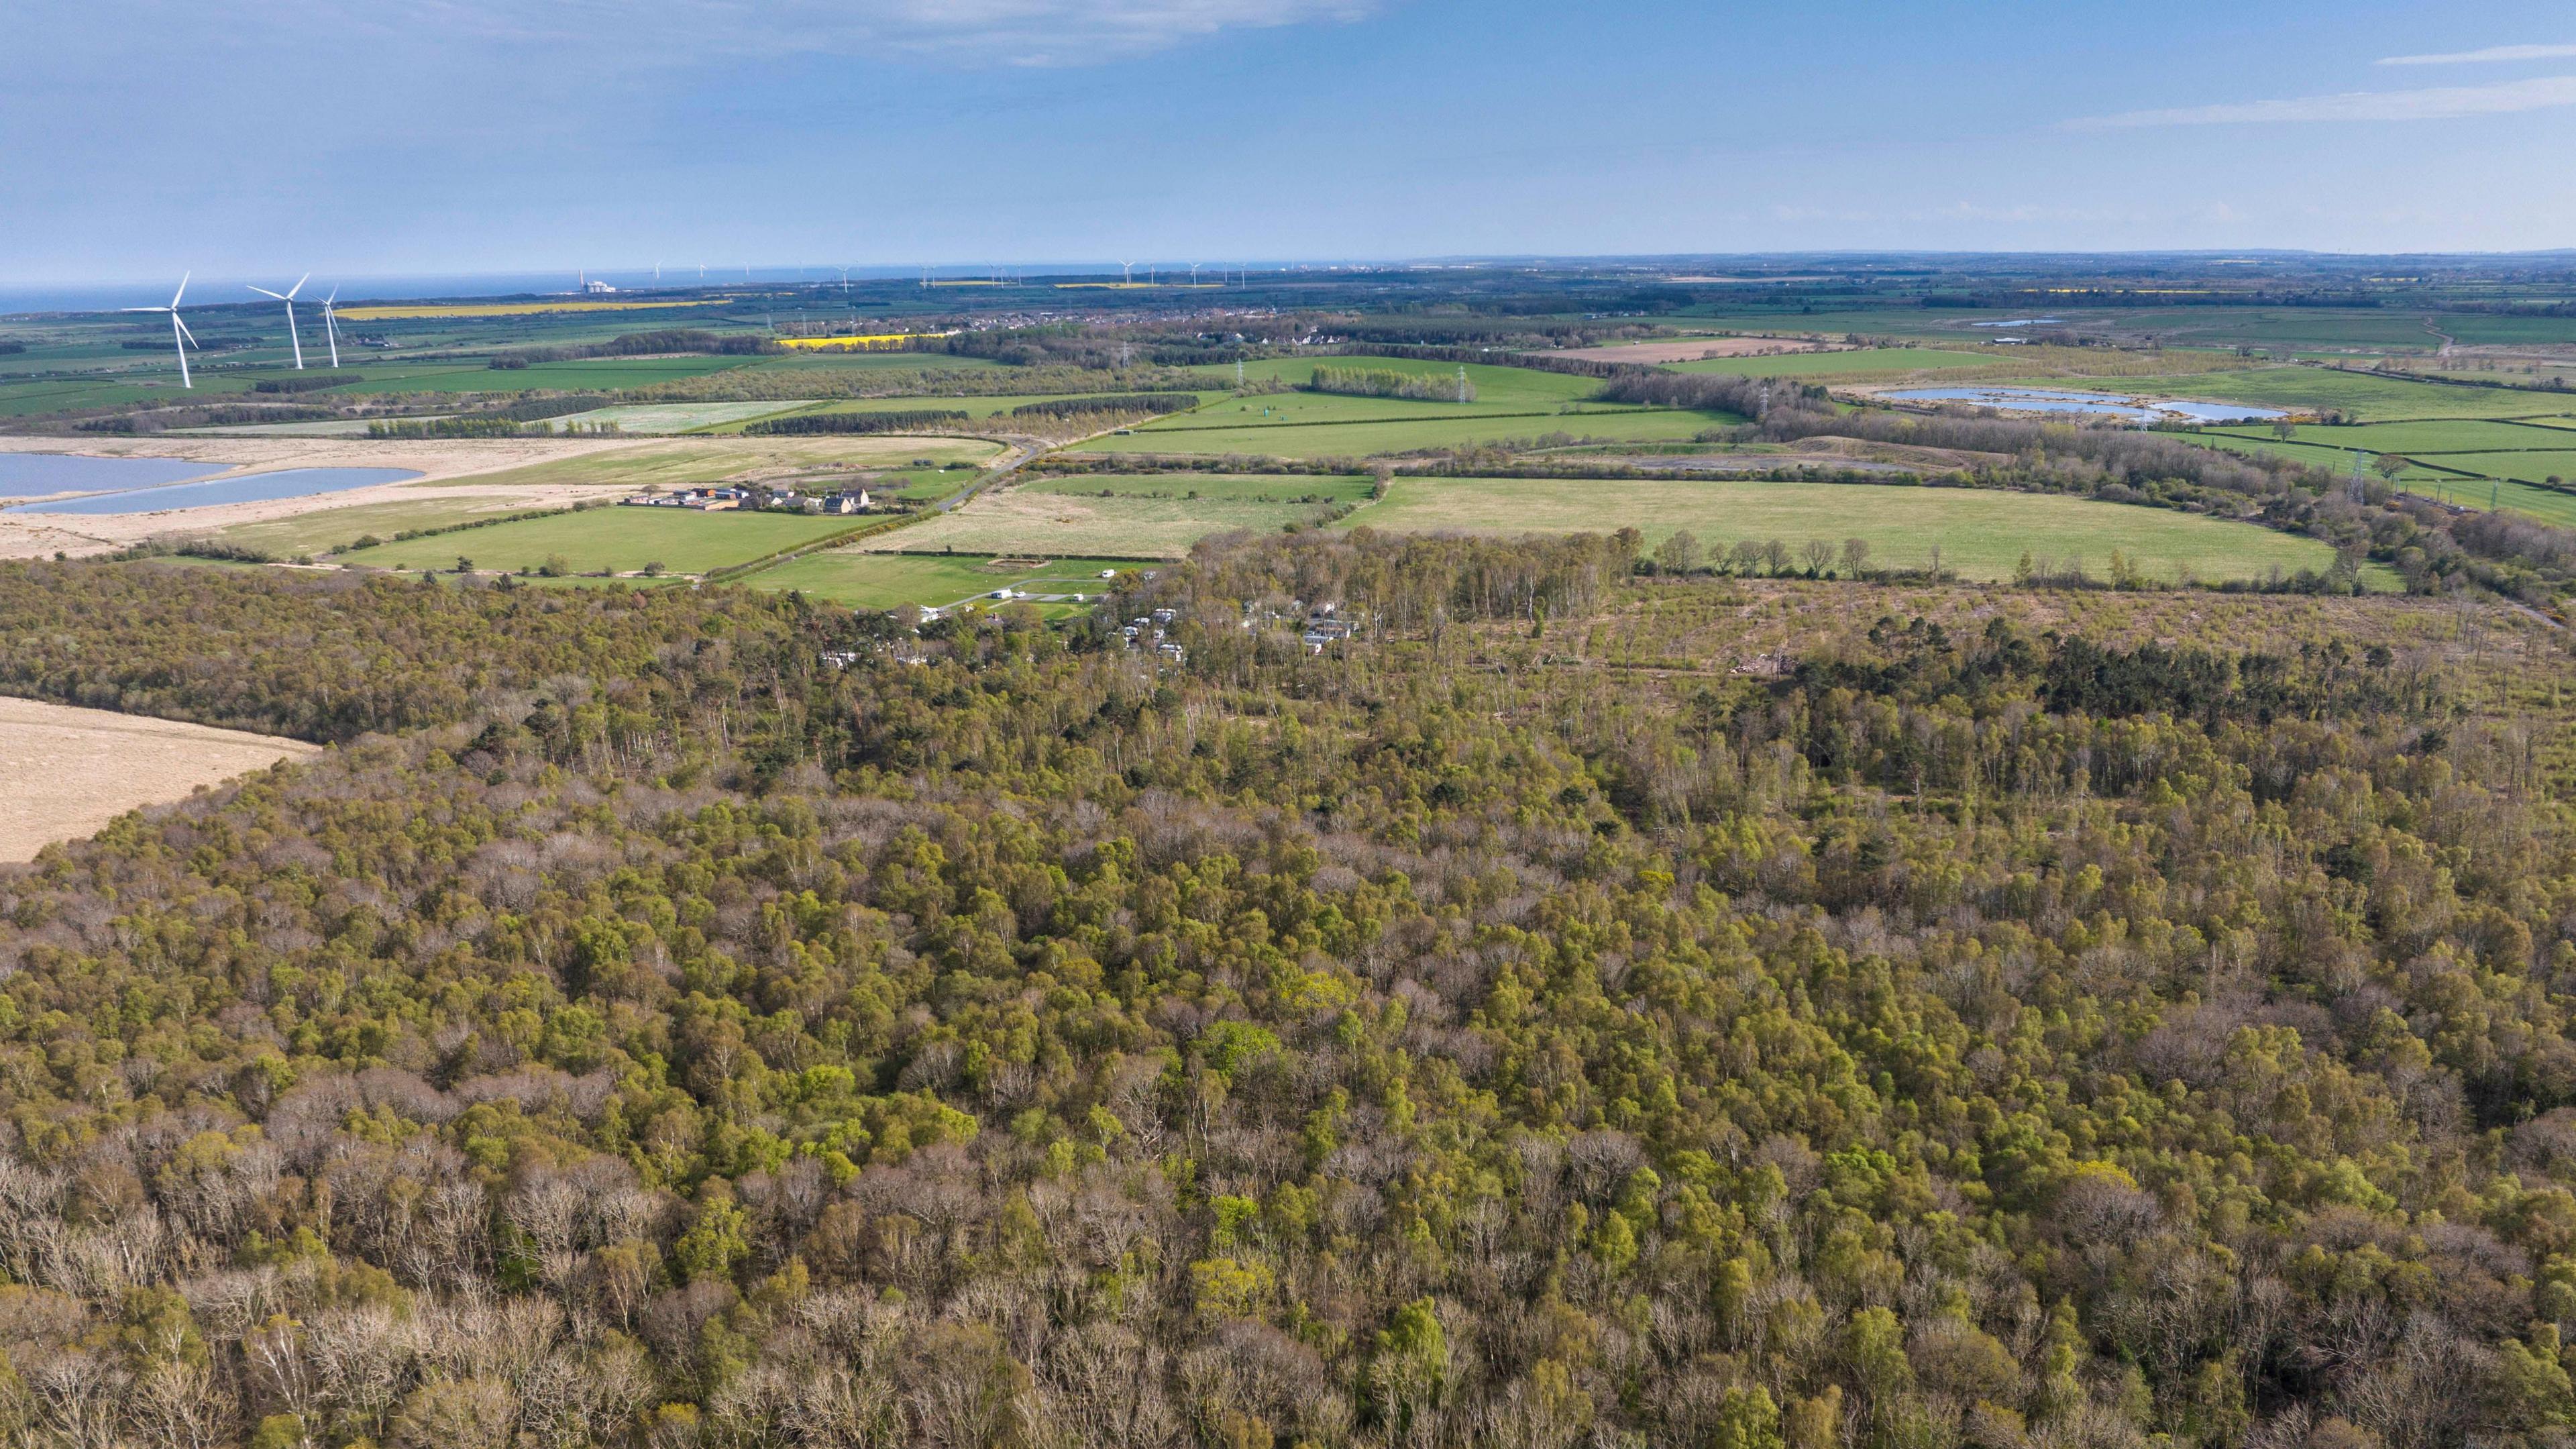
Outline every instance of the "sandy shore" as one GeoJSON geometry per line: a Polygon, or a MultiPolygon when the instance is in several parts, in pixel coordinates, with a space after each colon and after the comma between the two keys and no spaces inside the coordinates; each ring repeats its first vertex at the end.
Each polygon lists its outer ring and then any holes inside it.
{"type": "MultiPolygon", "coordinates": [[[[561,439],[379,440],[332,438],[179,438],[163,435],[145,438],[0,437],[0,450],[108,456],[167,457],[230,465],[221,477],[291,468],[364,467],[408,469],[421,478],[313,496],[131,514],[0,514],[0,558],[79,556],[112,551],[181,529],[194,536],[241,524],[278,520],[321,509],[417,499],[416,487],[575,457],[652,447],[659,439],[561,439]]],[[[447,497],[486,496],[529,507],[569,504],[613,491],[597,485],[503,486],[483,489],[463,482],[440,491],[447,497]]]]}
{"type": "Polygon", "coordinates": [[[184,799],[199,786],[210,786],[286,759],[318,754],[320,748],[301,741],[0,696],[0,862],[25,862],[52,841],[88,837],[125,812],[147,805],[184,799]]]}

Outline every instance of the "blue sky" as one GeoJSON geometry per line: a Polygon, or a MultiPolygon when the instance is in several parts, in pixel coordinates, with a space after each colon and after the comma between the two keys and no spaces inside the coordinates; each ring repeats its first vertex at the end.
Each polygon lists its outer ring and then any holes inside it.
{"type": "Polygon", "coordinates": [[[2576,244],[2576,13],[2559,4],[2172,0],[2156,7],[2077,0],[1540,3],[1530,0],[441,0],[359,5],[342,0],[40,0],[15,12],[0,72],[0,286],[200,274],[326,275],[744,264],[1396,258],[1460,254],[2309,247],[2344,251],[2525,249],[2576,244]]]}

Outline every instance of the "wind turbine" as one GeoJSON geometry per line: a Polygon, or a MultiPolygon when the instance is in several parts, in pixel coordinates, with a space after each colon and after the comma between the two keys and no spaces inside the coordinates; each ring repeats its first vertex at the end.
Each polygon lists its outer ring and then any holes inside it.
{"type": "Polygon", "coordinates": [[[1132,263],[1122,261],[1122,285],[1132,285],[1132,263]]]}
{"type": "Polygon", "coordinates": [[[303,370],[300,349],[300,338],[296,332],[292,302],[304,283],[309,278],[309,272],[284,294],[253,286],[248,289],[284,302],[293,352],[295,369],[303,370]]]}
{"type": "Polygon", "coordinates": [[[336,283],[322,305],[330,348],[331,366],[335,371],[340,367],[336,345],[336,319],[334,309],[337,288],[336,283]]]}
{"type": "Polygon", "coordinates": [[[1198,276],[1201,264],[1193,263],[1189,265],[1191,277],[1191,288],[1196,289],[1198,285],[1198,276]]]}
{"type": "Polygon", "coordinates": [[[167,313],[172,321],[174,332],[174,341],[184,388],[193,389],[185,354],[186,347],[194,341],[192,334],[188,332],[178,314],[178,306],[191,273],[186,273],[174,294],[172,301],[167,307],[126,308],[121,310],[128,312],[167,313]]]}

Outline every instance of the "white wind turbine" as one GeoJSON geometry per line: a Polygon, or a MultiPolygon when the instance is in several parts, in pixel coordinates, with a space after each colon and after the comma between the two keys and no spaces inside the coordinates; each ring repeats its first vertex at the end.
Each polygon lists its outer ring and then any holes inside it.
{"type": "Polygon", "coordinates": [[[300,338],[296,330],[293,307],[293,300],[309,277],[309,272],[284,294],[252,285],[248,289],[284,302],[294,359],[294,365],[297,370],[303,370],[300,349],[300,338]]]}
{"type": "Polygon", "coordinates": [[[337,354],[336,335],[336,319],[334,309],[337,288],[336,283],[322,305],[330,347],[331,367],[336,371],[340,366],[337,354]]]}
{"type": "Polygon", "coordinates": [[[167,307],[124,308],[126,312],[168,313],[174,329],[174,341],[184,388],[192,388],[186,356],[186,347],[194,342],[193,335],[186,330],[179,316],[178,306],[191,273],[186,273],[174,294],[172,301],[167,307]]]}

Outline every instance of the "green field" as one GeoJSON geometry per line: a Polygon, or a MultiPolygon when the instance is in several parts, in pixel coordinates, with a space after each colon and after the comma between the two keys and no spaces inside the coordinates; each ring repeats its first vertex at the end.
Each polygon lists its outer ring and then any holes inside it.
{"type": "MultiPolygon", "coordinates": [[[[2366,424],[2354,426],[2302,426],[2295,431],[2294,441],[2337,448],[2421,455],[2469,452],[2540,450],[2576,445],[2563,428],[2517,421],[2445,420],[2439,421],[2366,424]]],[[[2269,428],[2228,427],[2204,430],[2223,436],[2271,439],[2269,428]]]]}
{"type": "Polygon", "coordinates": [[[746,562],[783,548],[848,531],[867,520],[774,513],[716,513],[610,506],[389,544],[342,555],[343,562],[389,569],[453,569],[460,555],[471,559],[478,570],[515,572],[538,568],[550,558],[560,558],[576,572],[631,572],[656,562],[672,573],[699,574],[746,562]]]}
{"type": "Polygon", "coordinates": [[[2423,461],[2440,467],[2475,473],[2484,477],[2539,483],[2555,478],[2562,482],[2576,478],[2576,450],[2479,453],[2426,455],[2423,461]]]}
{"type": "Polygon", "coordinates": [[[217,541],[257,549],[281,558],[324,553],[369,535],[388,540],[397,532],[446,527],[478,518],[532,511],[539,506],[522,500],[474,495],[425,496],[421,500],[321,509],[271,521],[234,525],[213,535],[217,541]]]}
{"type": "MultiPolygon", "coordinates": [[[[1454,413],[1517,413],[1548,410],[1592,396],[1602,386],[1598,379],[1503,365],[1469,364],[1463,369],[1477,396],[1466,403],[1359,397],[1298,391],[1246,398],[1256,415],[1266,406],[1280,411],[1273,415],[1287,421],[1338,420],[1354,417],[1407,417],[1425,409],[1454,413]]],[[[1375,356],[1307,356],[1256,360],[1243,367],[1243,381],[1253,384],[1276,382],[1303,389],[1319,366],[1360,368],[1373,371],[1392,371],[1448,383],[1459,375],[1459,364],[1375,356]]],[[[1232,366],[1190,368],[1209,380],[1208,386],[1230,390],[1236,386],[1236,371],[1232,366]]]]}
{"type": "Polygon", "coordinates": [[[342,395],[417,392],[488,392],[550,389],[576,392],[610,391],[703,376],[744,366],[741,357],[676,357],[587,359],[532,364],[524,368],[500,370],[478,364],[363,366],[364,381],[339,391],[342,395]]]}
{"type": "Polygon", "coordinates": [[[745,584],[771,591],[799,590],[809,596],[858,608],[889,608],[905,603],[943,607],[1004,587],[1029,588],[1034,592],[1099,594],[1107,585],[1098,575],[1104,570],[1138,568],[1137,562],[1090,559],[1051,559],[1036,569],[992,570],[987,555],[922,556],[834,549],[801,557],[742,579],[745,584]]]}
{"type": "MultiPolygon", "coordinates": [[[[2185,436],[2189,441],[2242,454],[2262,454],[2283,457],[2339,475],[2350,475],[2359,457],[2366,477],[2379,477],[2372,466],[2374,460],[2347,450],[2319,444],[2283,442],[2270,438],[2204,432],[2185,436]]],[[[2400,476],[2401,481],[2427,483],[2459,475],[2447,462],[2438,467],[2410,456],[2408,468],[2400,476]]]]}
{"type": "MultiPolygon", "coordinates": [[[[2524,453],[2407,454],[2410,465],[2397,479],[2406,490],[2445,502],[2481,509],[2492,507],[2520,513],[2564,527],[2576,527],[2576,494],[2536,485],[2552,475],[2576,479],[2576,451],[2524,453]]],[[[2340,474],[2350,473],[2356,453],[2319,445],[2206,433],[2197,436],[2206,445],[2233,451],[2284,456],[2340,474]]],[[[2374,469],[2365,476],[2378,478],[2374,469]]]]}
{"type": "Polygon", "coordinates": [[[1640,529],[1651,544],[1686,528],[1709,547],[1779,538],[1794,550],[1810,539],[1866,538],[1878,565],[1925,567],[1937,546],[1943,566],[1975,580],[2010,578],[2023,554],[2064,566],[2077,559],[2097,577],[2105,574],[2115,548],[2153,577],[2215,581],[2259,576],[2271,569],[2324,571],[2334,559],[2327,544],[2254,526],[2177,512],[2058,496],[1980,490],[1754,481],[1638,481],[1444,479],[1398,477],[1386,498],[1356,511],[1342,525],[1425,532],[1453,530],[1508,535],[1640,529]]]}

